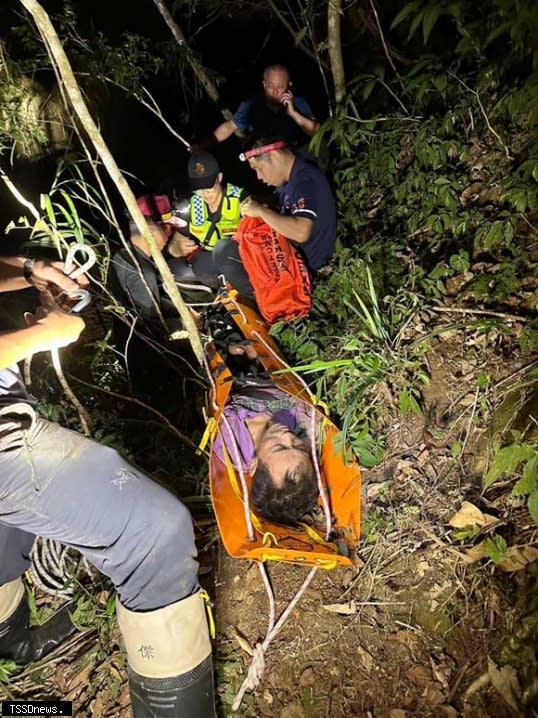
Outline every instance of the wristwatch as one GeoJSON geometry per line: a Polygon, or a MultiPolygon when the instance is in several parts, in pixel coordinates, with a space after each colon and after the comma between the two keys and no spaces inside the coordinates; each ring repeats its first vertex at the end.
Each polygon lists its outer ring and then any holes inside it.
{"type": "Polygon", "coordinates": [[[33,285],[33,268],[36,260],[32,258],[28,258],[24,261],[23,270],[23,275],[26,281],[31,285],[33,285]]]}

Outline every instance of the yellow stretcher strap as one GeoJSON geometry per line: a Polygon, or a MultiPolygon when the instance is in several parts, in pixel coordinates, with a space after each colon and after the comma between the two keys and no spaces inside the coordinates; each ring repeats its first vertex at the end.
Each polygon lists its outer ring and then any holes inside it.
{"type": "Polygon", "coordinates": [[[299,523],[307,535],[316,543],[324,546],[330,550],[331,552],[336,554],[339,553],[337,545],[322,538],[312,527],[308,525],[303,523],[299,523]]]}
{"type": "Polygon", "coordinates": [[[210,636],[214,641],[216,637],[216,630],[214,618],[211,601],[209,594],[205,590],[201,590],[200,593],[201,598],[204,600],[206,610],[208,618],[210,636]]]}
{"type": "Polygon", "coordinates": [[[314,405],[320,407],[327,416],[328,416],[330,412],[327,403],[323,401],[318,397],[316,395],[312,395],[311,400],[314,405]]]}
{"type": "Polygon", "coordinates": [[[218,427],[216,420],[211,416],[208,421],[203,435],[200,441],[196,454],[202,453],[210,440],[213,441],[218,427]]]}
{"type": "Polygon", "coordinates": [[[264,547],[271,547],[271,545],[279,546],[278,545],[278,541],[275,535],[271,532],[265,532],[263,535],[262,539],[262,543],[264,547]]]}

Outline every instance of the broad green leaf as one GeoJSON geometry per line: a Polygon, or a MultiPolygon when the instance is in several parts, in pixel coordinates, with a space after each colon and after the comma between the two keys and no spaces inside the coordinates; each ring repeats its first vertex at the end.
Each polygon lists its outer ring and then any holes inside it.
{"type": "Polygon", "coordinates": [[[503,537],[499,535],[494,535],[493,537],[486,539],[484,546],[487,555],[493,562],[499,564],[504,562],[507,544],[503,537]]]}
{"type": "Polygon", "coordinates": [[[502,23],[496,27],[489,33],[484,42],[483,46],[484,50],[486,48],[499,37],[503,34],[509,31],[512,26],[512,22],[506,22],[502,23]]]}
{"type": "Polygon", "coordinates": [[[404,6],[396,16],[393,21],[390,27],[391,30],[396,27],[400,24],[412,13],[417,10],[420,5],[420,0],[413,0],[404,6]]]}
{"type": "Polygon", "coordinates": [[[426,45],[434,25],[442,11],[442,5],[438,2],[433,3],[435,4],[428,6],[424,12],[423,21],[423,35],[424,43],[426,45]]]}
{"type": "Polygon", "coordinates": [[[373,90],[377,82],[377,79],[374,79],[367,82],[362,91],[362,95],[364,100],[368,99],[368,98],[373,90]]]}
{"type": "Polygon", "coordinates": [[[499,450],[496,455],[492,466],[483,479],[483,490],[489,488],[498,478],[504,474],[511,475],[523,461],[527,461],[537,455],[537,451],[532,447],[525,445],[512,444],[499,450]]]}
{"type": "Polygon", "coordinates": [[[80,234],[82,235],[82,229],[80,219],[76,208],[72,199],[66,192],[62,191],[61,194],[64,200],[68,206],[71,214],[71,220],[76,226],[80,234]]]}
{"type": "Polygon", "coordinates": [[[538,455],[536,455],[528,461],[524,469],[522,478],[517,481],[511,493],[512,496],[516,497],[530,494],[537,488],[538,480],[538,455]]]}
{"type": "Polygon", "coordinates": [[[0,683],[7,683],[13,673],[17,670],[18,666],[14,661],[8,660],[0,659],[0,683]]]}
{"type": "Polygon", "coordinates": [[[412,38],[419,26],[422,20],[424,12],[422,9],[420,12],[418,12],[413,21],[411,24],[407,39],[408,41],[412,38]]]}
{"type": "Polygon", "coordinates": [[[41,196],[41,207],[46,211],[49,221],[53,227],[56,227],[56,217],[53,209],[51,200],[49,195],[43,194],[41,196]]]}
{"type": "Polygon", "coordinates": [[[529,512],[535,523],[538,524],[538,489],[535,489],[530,495],[528,500],[528,504],[527,504],[529,512]]]}

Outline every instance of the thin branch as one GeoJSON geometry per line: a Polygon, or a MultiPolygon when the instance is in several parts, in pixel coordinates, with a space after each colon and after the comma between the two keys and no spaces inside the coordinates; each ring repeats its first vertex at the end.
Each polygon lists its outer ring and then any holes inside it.
{"type": "MultiPolygon", "coordinates": [[[[190,148],[190,143],[178,133],[166,119],[163,115],[161,110],[156,101],[149,91],[144,87],[142,85],[142,92],[149,98],[146,101],[140,94],[136,93],[132,95],[139,103],[155,115],[162,123],[171,134],[175,137],[188,149],[190,148]]],[[[103,77],[107,82],[119,88],[129,95],[129,93],[126,87],[108,77],[103,77]]]]}
{"type": "Polygon", "coordinates": [[[126,396],[120,393],[107,389],[101,387],[88,382],[80,378],[70,374],[70,378],[83,385],[95,391],[102,393],[120,400],[138,405],[159,418],[169,431],[175,435],[186,445],[194,451],[198,451],[198,446],[187,436],[181,432],[158,410],[136,398],[126,396]]]}
{"type": "Polygon", "coordinates": [[[160,108],[155,100],[146,87],[142,87],[142,91],[149,98],[150,102],[145,101],[144,99],[137,94],[135,94],[135,98],[145,107],[158,117],[168,130],[188,148],[190,148],[190,143],[174,130],[168,121],[164,117],[160,108]]]}
{"type": "Polygon", "coordinates": [[[135,223],[151,251],[152,256],[162,278],[166,289],[181,318],[195,355],[202,366],[204,361],[204,352],[199,333],[192,314],[181,297],[173,276],[138,206],[135,198],[103,138],[88,109],[59,38],[47,14],[37,0],[20,0],[21,4],[30,12],[41,34],[53,62],[61,76],[62,83],[68,95],[72,106],[82,126],[93,144],[112,180],[115,184],[135,223]]]}
{"type": "Polygon", "coordinates": [[[405,92],[405,88],[401,77],[395,65],[389,52],[388,48],[381,25],[377,10],[375,6],[374,0],[370,0],[370,4],[373,13],[375,17],[377,27],[383,46],[386,56],[389,62],[399,81],[403,91],[405,92]]]}
{"type": "Polygon", "coordinates": [[[469,92],[474,96],[488,128],[498,141],[503,149],[507,159],[513,160],[506,145],[497,131],[492,126],[482,102],[478,91],[474,90],[455,74],[453,71],[449,70],[448,73],[469,92]]]}
{"type": "Polygon", "coordinates": [[[529,319],[520,316],[488,310],[476,309],[471,309],[455,307],[438,307],[434,306],[429,309],[436,312],[447,313],[474,314],[490,316],[526,323],[529,319]]]}
{"type": "MultiPolygon", "coordinates": [[[[297,37],[297,33],[277,6],[273,0],[267,0],[269,5],[274,13],[291,35],[295,41],[297,37]]],[[[319,63],[319,59],[314,51],[309,49],[302,41],[295,44],[299,48],[312,59],[319,63]]]]}
{"type": "Polygon", "coordinates": [[[60,384],[64,392],[71,402],[77,411],[83,432],[86,437],[91,437],[91,418],[87,410],[82,404],[71,388],[64,374],[60,359],[59,349],[52,349],[51,354],[53,366],[60,384]]]}
{"type": "Polygon", "coordinates": [[[396,94],[384,80],[380,77],[376,75],[376,78],[380,83],[398,103],[405,113],[408,115],[410,114],[405,105],[396,94]]]}
{"type": "Polygon", "coordinates": [[[211,79],[205,69],[195,56],[187,42],[184,34],[180,27],[174,19],[165,4],[163,0],[155,0],[153,1],[173,35],[178,45],[185,50],[187,59],[194,73],[206,91],[209,96],[219,107],[224,119],[228,121],[233,119],[233,113],[227,108],[222,108],[219,92],[215,84],[211,79]]]}

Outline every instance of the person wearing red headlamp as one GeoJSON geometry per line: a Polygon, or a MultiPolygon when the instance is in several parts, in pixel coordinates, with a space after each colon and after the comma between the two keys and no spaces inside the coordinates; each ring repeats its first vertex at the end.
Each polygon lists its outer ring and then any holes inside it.
{"type": "MultiPolygon", "coordinates": [[[[247,161],[263,183],[276,188],[279,209],[274,209],[251,198],[245,199],[241,204],[241,216],[259,217],[271,228],[290,240],[303,257],[312,278],[329,261],[335,252],[337,219],[336,204],[327,179],[321,170],[311,161],[302,155],[294,153],[283,138],[261,138],[253,141],[240,156],[240,160],[247,161]]],[[[238,242],[230,238],[223,238],[218,244],[213,254],[214,265],[239,292],[244,297],[256,299],[255,278],[249,275],[243,264],[238,242]]]]}

